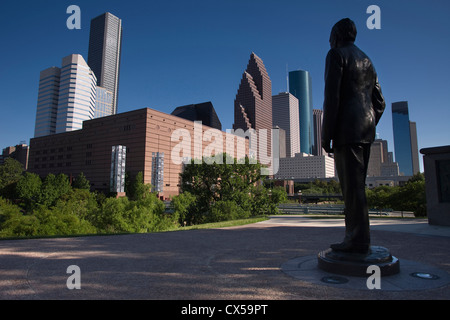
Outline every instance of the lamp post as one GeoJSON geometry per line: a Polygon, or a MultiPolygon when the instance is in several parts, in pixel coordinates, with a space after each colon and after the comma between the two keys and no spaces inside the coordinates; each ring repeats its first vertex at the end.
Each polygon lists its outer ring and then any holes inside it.
{"type": "Polygon", "coordinates": [[[299,203],[300,205],[301,203],[301,199],[302,191],[300,190],[298,191],[299,201],[298,199],[299,203]]]}

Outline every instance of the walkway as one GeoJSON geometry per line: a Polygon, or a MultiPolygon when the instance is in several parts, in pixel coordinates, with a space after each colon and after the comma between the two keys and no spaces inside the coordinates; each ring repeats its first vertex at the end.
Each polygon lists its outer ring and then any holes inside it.
{"type": "MultiPolygon", "coordinates": [[[[343,221],[338,219],[313,219],[291,216],[276,216],[267,221],[241,227],[146,234],[29,240],[0,241],[0,299],[116,299],[223,300],[258,299],[262,300],[339,299],[450,299],[450,227],[434,227],[416,220],[372,219],[372,238],[374,244],[387,247],[402,261],[418,266],[429,266],[433,272],[439,272],[441,283],[420,279],[425,285],[420,289],[403,287],[392,290],[392,286],[379,290],[370,290],[359,285],[332,285],[321,282],[323,274],[311,273],[304,277],[293,275],[291,271],[298,267],[295,259],[315,270],[315,256],[334,242],[340,241],[343,236],[343,221]],[[81,273],[81,289],[68,290],[67,285],[68,276],[67,268],[72,265],[79,266],[81,273]]],[[[405,282],[418,281],[404,272],[405,282]]]]}

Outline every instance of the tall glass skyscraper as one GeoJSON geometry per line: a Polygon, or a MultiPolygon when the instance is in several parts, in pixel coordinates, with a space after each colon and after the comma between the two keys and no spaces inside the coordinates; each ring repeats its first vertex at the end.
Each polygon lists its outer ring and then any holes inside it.
{"type": "Polygon", "coordinates": [[[83,121],[94,118],[96,99],[96,77],[81,55],[73,54],[63,58],[61,71],[58,107],[56,122],[56,129],[55,133],[59,133],[82,129],[83,121]]]}
{"type": "Polygon", "coordinates": [[[94,118],[96,99],[96,77],[81,55],[75,54],[62,58],[62,64],[61,68],[53,67],[43,70],[40,74],[40,78],[37,109],[35,127],[35,137],[39,137],[59,133],[81,129],[83,121],[94,118]]]}
{"type": "Polygon", "coordinates": [[[312,85],[312,81],[308,71],[300,70],[289,72],[289,92],[299,100],[299,112],[300,134],[300,149],[302,153],[313,154],[313,126],[312,128],[313,120],[312,85]]]}
{"type": "Polygon", "coordinates": [[[88,57],[88,64],[94,72],[97,78],[97,85],[106,89],[112,92],[112,107],[111,114],[116,114],[117,110],[119,83],[120,60],[121,54],[122,32],[122,20],[108,12],[107,12],[91,20],[88,57]]]}
{"type": "Polygon", "coordinates": [[[57,67],[52,67],[41,71],[40,76],[37,107],[34,137],[39,137],[54,134],[56,129],[56,121],[58,105],[61,69],[57,67]]]}
{"type": "Polygon", "coordinates": [[[416,127],[416,123],[409,120],[408,102],[405,101],[392,103],[392,118],[394,139],[395,159],[399,166],[400,173],[406,176],[411,176],[420,171],[419,164],[418,148],[416,127]]]}
{"type": "Polygon", "coordinates": [[[286,157],[294,157],[296,153],[300,153],[299,115],[298,99],[291,94],[286,92],[282,92],[272,97],[272,102],[273,112],[272,116],[273,126],[278,126],[285,131],[286,137],[286,157]]]}

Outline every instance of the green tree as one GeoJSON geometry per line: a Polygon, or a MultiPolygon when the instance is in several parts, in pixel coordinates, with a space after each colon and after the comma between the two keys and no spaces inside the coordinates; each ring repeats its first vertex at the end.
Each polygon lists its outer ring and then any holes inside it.
{"type": "Polygon", "coordinates": [[[72,184],[72,187],[78,189],[83,189],[90,190],[90,183],[85,176],[83,172],[81,172],[74,180],[72,184]]]}
{"type": "Polygon", "coordinates": [[[425,180],[413,180],[408,182],[403,186],[398,188],[398,190],[393,197],[392,201],[395,210],[402,211],[412,211],[416,217],[427,216],[426,205],[426,201],[425,180]]]}
{"type": "Polygon", "coordinates": [[[39,203],[47,206],[51,206],[55,204],[58,199],[63,195],[69,193],[72,189],[70,185],[69,179],[67,175],[63,174],[59,174],[55,176],[54,174],[50,173],[44,179],[42,184],[41,197],[39,203]]]}
{"type": "Polygon", "coordinates": [[[18,161],[12,158],[6,158],[3,165],[0,165],[0,189],[2,189],[8,185],[17,182],[20,178],[21,177],[24,170],[22,164],[18,161]]]}
{"type": "Polygon", "coordinates": [[[24,170],[22,164],[16,160],[11,158],[8,158],[4,161],[4,165],[0,165],[0,195],[5,197],[11,199],[15,197],[15,185],[20,179],[24,170]]]}
{"type": "Polygon", "coordinates": [[[392,200],[396,191],[396,188],[388,186],[381,186],[371,189],[366,189],[367,202],[369,207],[380,210],[393,208],[392,200]]]}
{"type": "Polygon", "coordinates": [[[37,203],[41,200],[41,195],[42,181],[38,174],[31,173],[27,172],[18,180],[16,187],[16,193],[18,198],[22,200],[26,209],[30,209],[37,203]]]}
{"type": "Polygon", "coordinates": [[[177,221],[179,225],[184,225],[185,221],[187,225],[192,223],[192,212],[196,211],[194,210],[196,203],[196,197],[192,194],[188,192],[183,192],[178,195],[173,197],[171,201],[171,206],[174,212],[173,216],[175,221],[177,221]]]}
{"type": "Polygon", "coordinates": [[[10,203],[11,202],[7,200],[0,197],[0,232],[4,227],[4,223],[9,220],[12,219],[16,218],[22,215],[22,214],[19,207],[10,203]]]}
{"type": "Polygon", "coordinates": [[[127,196],[132,200],[138,200],[142,199],[148,195],[149,194],[150,194],[151,189],[151,185],[149,184],[145,184],[144,181],[144,177],[142,172],[138,172],[133,181],[130,185],[128,189],[128,192],[127,196]]]}
{"type": "Polygon", "coordinates": [[[261,183],[261,169],[262,167],[260,163],[254,163],[247,157],[239,161],[229,157],[226,153],[215,156],[215,160],[222,156],[223,164],[214,163],[211,158],[203,158],[202,162],[197,165],[193,159],[190,164],[186,165],[184,170],[181,174],[182,183],[181,188],[183,192],[188,192],[196,197],[196,205],[190,213],[192,216],[191,223],[197,224],[206,221],[207,216],[211,214],[211,207],[218,201],[233,201],[246,212],[255,214],[254,207],[256,205],[260,207],[262,202],[259,198],[263,195],[263,191],[258,191],[254,195],[256,185],[261,183]],[[252,203],[258,200],[258,204],[252,203]]]}
{"type": "Polygon", "coordinates": [[[279,204],[287,202],[287,194],[286,190],[282,187],[280,186],[276,186],[278,187],[274,187],[271,191],[270,197],[270,201],[269,214],[274,214],[278,213],[278,206],[279,204]]]}
{"type": "Polygon", "coordinates": [[[215,222],[242,219],[249,217],[250,213],[244,209],[235,202],[231,200],[219,200],[214,203],[211,207],[210,214],[207,215],[205,222],[215,222]]]}

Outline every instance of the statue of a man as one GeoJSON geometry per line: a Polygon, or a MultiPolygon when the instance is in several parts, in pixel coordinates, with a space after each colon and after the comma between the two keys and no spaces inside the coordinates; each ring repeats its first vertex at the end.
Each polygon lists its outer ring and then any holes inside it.
{"type": "Polygon", "coordinates": [[[331,245],[332,250],[359,253],[367,253],[370,247],[370,233],[368,211],[365,189],[365,185],[371,145],[375,138],[377,125],[385,109],[385,103],[378,80],[377,74],[370,58],[354,44],[357,32],[354,22],[347,18],[336,23],[332,29],[329,42],[331,47],[326,57],[324,111],[322,131],[322,147],[329,153],[334,153],[336,167],[345,203],[345,221],[346,229],[344,242],[331,245]]]}

